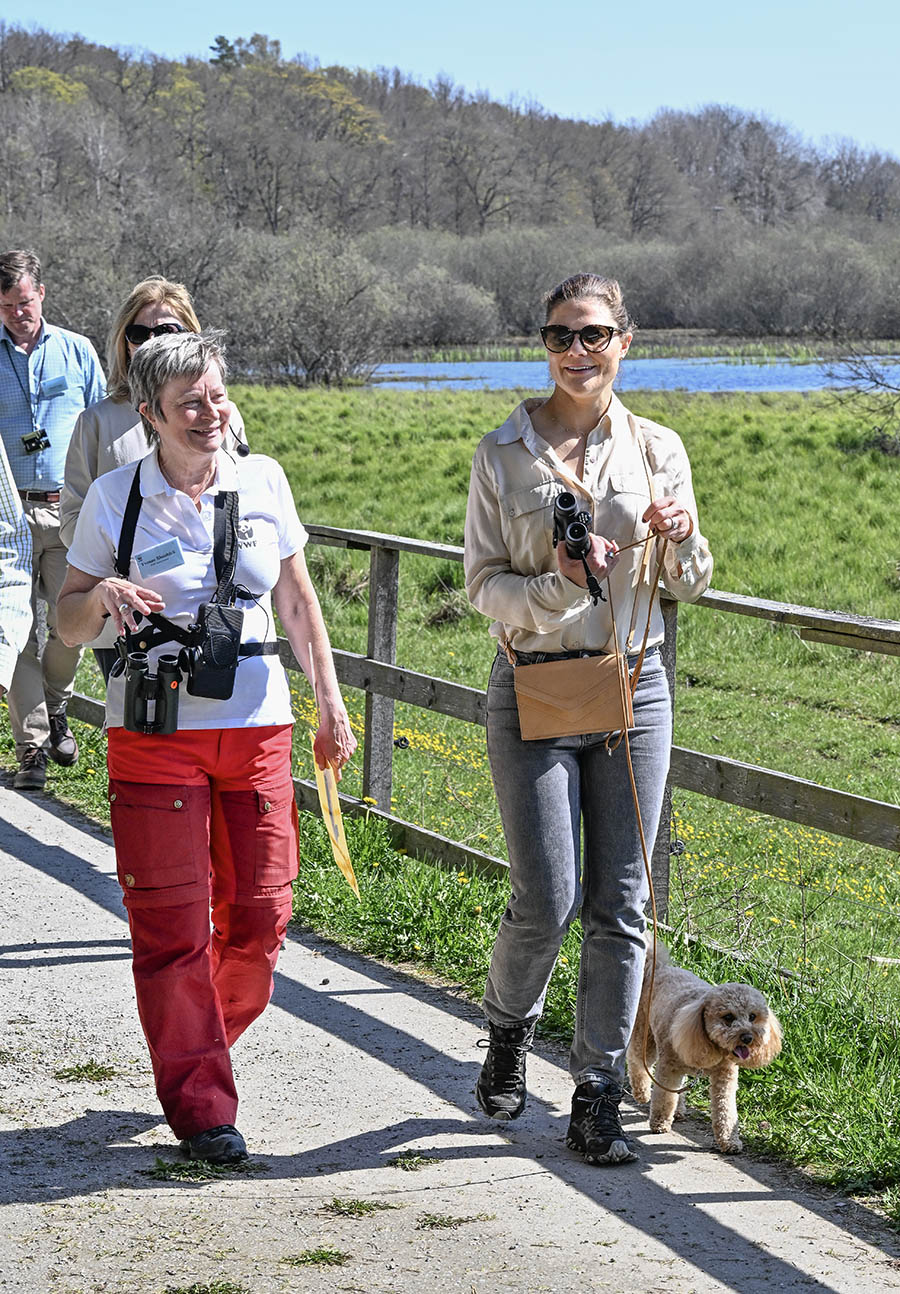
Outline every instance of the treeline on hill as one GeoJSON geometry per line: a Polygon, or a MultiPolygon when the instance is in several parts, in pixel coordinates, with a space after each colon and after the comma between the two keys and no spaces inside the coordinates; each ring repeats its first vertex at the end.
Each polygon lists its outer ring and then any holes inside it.
{"type": "Polygon", "coordinates": [[[332,381],[364,368],[398,347],[483,342],[534,333],[544,290],[567,274],[587,267],[620,277],[640,326],[705,328],[737,336],[898,337],[900,327],[900,162],[843,139],[823,152],[774,121],[715,104],[690,113],[662,110],[646,124],[562,120],[529,103],[503,105],[440,80],[426,87],[394,70],[350,70],[283,56],[278,42],[257,34],[244,41],[216,37],[208,59],[171,60],[0,23],[0,136],[4,245],[33,245],[45,259],[49,317],[103,341],[113,309],[135,280],[156,271],[188,283],[204,323],[225,327],[236,367],[269,377],[332,381]]]}

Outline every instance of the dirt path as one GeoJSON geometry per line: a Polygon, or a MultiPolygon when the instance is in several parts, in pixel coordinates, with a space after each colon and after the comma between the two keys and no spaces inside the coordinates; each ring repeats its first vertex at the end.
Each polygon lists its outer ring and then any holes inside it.
{"type": "Polygon", "coordinates": [[[152,1177],[158,1158],[176,1169],[181,1162],[156,1105],[130,983],[127,932],[108,838],[46,799],[0,790],[3,938],[0,953],[0,1289],[50,1294],[157,1294],[218,1281],[221,1294],[317,1291],[493,1293],[497,1291],[762,1291],[900,1291],[900,1243],[862,1208],[807,1191],[779,1168],[716,1154],[705,1121],[689,1121],[686,1135],[649,1137],[643,1114],[629,1107],[626,1118],[643,1145],[641,1163],[613,1170],[588,1167],[563,1146],[571,1084],[557,1055],[538,1053],[529,1061],[531,1100],[526,1116],[505,1130],[476,1116],[472,1094],[482,1034],[477,1009],[452,993],[293,932],[281,959],[273,1004],[234,1049],[242,1104],[239,1119],[259,1171],[199,1183],[152,1177]],[[76,1065],[109,1067],[103,1081],[72,1081],[53,1076],[76,1065]],[[335,1198],[386,1206],[360,1216],[336,1216],[328,1207],[335,1198]],[[305,1251],[325,1249],[348,1255],[340,1267],[297,1263],[305,1251]]]}

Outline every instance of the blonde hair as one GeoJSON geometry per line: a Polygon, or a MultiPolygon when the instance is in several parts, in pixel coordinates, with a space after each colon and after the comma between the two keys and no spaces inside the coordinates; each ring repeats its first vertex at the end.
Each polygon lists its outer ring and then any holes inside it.
{"type": "Polygon", "coordinates": [[[616,280],[589,273],[581,273],[568,278],[551,290],[545,298],[545,322],[549,321],[550,316],[555,307],[564,302],[574,300],[597,299],[608,307],[618,328],[626,332],[633,332],[634,325],[624,304],[622,289],[616,280]]]}
{"type": "Polygon", "coordinates": [[[129,354],[124,331],[147,305],[166,306],[191,333],[200,333],[200,327],[189,292],[183,284],[170,281],[157,274],[143,280],[136,285],[120,308],[111,326],[107,346],[108,381],[107,390],[109,396],[118,401],[129,400],[129,384],[128,380],[129,354]]]}

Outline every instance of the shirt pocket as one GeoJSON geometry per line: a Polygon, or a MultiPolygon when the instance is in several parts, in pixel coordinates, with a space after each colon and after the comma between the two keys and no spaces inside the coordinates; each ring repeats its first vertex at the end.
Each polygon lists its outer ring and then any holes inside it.
{"type": "Polygon", "coordinates": [[[505,493],[500,498],[501,525],[504,539],[514,570],[543,572],[547,568],[553,549],[553,508],[555,499],[564,488],[558,481],[545,481],[505,493]]]}
{"type": "Polygon", "coordinates": [[[608,492],[603,502],[604,519],[610,517],[610,537],[620,543],[640,538],[647,528],[640,522],[651,501],[650,491],[646,473],[642,472],[610,473],[608,492]]]}

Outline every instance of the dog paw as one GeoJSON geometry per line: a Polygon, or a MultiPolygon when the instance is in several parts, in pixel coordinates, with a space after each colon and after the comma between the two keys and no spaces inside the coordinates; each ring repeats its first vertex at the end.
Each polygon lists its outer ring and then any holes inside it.
{"type": "Polygon", "coordinates": [[[641,1105],[645,1105],[649,1103],[651,1096],[651,1092],[649,1086],[645,1088],[639,1084],[631,1084],[631,1090],[632,1096],[635,1103],[641,1105]]]}
{"type": "Polygon", "coordinates": [[[665,1119],[653,1119],[651,1118],[649,1122],[649,1129],[651,1133],[666,1133],[670,1132],[672,1127],[671,1120],[665,1119]]]}
{"type": "Polygon", "coordinates": [[[718,1147],[721,1153],[726,1154],[733,1154],[740,1153],[743,1149],[743,1144],[741,1140],[736,1134],[731,1137],[718,1142],[718,1147]]]}

